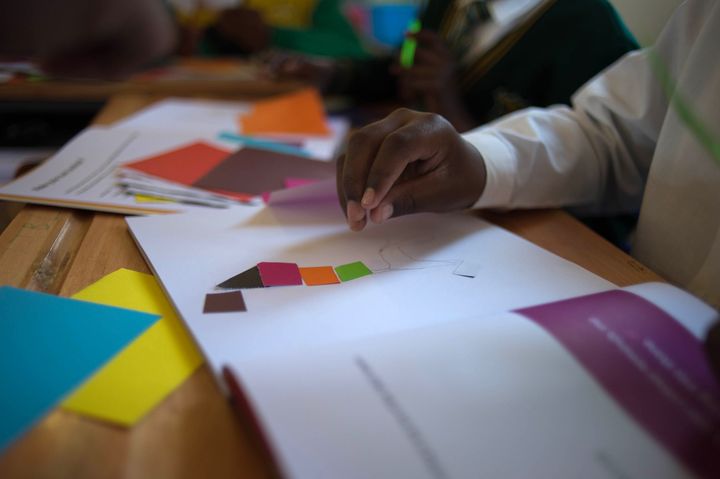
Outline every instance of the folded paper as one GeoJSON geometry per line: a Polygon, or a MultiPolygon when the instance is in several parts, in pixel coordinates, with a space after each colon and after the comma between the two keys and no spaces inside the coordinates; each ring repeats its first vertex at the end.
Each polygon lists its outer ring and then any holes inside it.
{"type": "MultiPolygon", "coordinates": [[[[158,320],[160,316],[7,287],[0,287],[0,419],[0,450],[28,428],[59,401],[158,320]]],[[[116,396],[112,402],[121,402],[116,396]]]]}
{"type": "Polygon", "coordinates": [[[133,425],[187,379],[203,361],[202,357],[153,276],[121,268],[77,293],[75,298],[98,303],[120,306],[161,316],[158,321],[69,397],[62,405],[66,409],[123,425],[133,425]]]}

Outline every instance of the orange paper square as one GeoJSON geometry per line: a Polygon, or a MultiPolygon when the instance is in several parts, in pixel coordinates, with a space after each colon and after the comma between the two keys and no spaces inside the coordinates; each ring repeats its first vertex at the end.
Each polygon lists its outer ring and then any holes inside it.
{"type": "Polygon", "coordinates": [[[242,134],[272,134],[317,135],[324,136],[331,133],[327,125],[327,120],[320,96],[315,89],[304,89],[299,91],[255,103],[250,113],[240,116],[239,121],[242,134]]]}
{"type": "Polygon", "coordinates": [[[320,267],[300,267],[300,273],[305,284],[309,286],[333,284],[341,283],[340,282],[331,266],[324,266],[320,267]]]}

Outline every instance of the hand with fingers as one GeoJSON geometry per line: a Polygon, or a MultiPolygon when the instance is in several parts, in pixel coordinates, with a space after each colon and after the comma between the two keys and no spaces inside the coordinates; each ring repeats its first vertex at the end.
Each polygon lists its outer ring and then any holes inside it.
{"type": "Polygon", "coordinates": [[[403,102],[410,105],[420,102],[426,110],[444,116],[459,131],[466,131],[477,125],[463,104],[456,76],[457,66],[452,54],[440,35],[430,30],[422,30],[417,33],[409,33],[408,37],[414,37],[417,43],[413,65],[409,68],[405,68],[396,63],[391,67],[391,73],[398,77],[398,94],[403,102]]]}
{"type": "Polygon", "coordinates": [[[382,223],[390,218],[417,212],[443,212],[471,207],[476,202],[485,187],[486,175],[485,163],[480,153],[460,136],[450,123],[436,114],[417,112],[400,108],[382,120],[367,126],[351,136],[346,153],[338,160],[337,179],[338,194],[351,231],[361,231],[369,220],[375,223],[382,223]]]}

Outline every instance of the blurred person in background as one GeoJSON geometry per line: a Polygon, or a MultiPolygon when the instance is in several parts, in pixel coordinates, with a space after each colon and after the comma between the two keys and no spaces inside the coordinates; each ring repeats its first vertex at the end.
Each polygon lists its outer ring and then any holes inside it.
{"type": "Polygon", "coordinates": [[[211,56],[226,55],[250,56],[271,49],[279,49],[314,56],[362,59],[370,56],[343,10],[345,4],[344,0],[249,0],[242,3],[230,0],[201,1],[201,5],[186,5],[188,0],[171,0],[171,4],[178,13],[183,37],[189,37],[182,53],[211,56]]]}
{"type": "MultiPolygon", "coordinates": [[[[338,193],[351,230],[361,231],[368,222],[381,223],[405,214],[450,211],[473,207],[505,209],[575,207],[586,211],[614,213],[641,210],[633,240],[632,255],[667,280],[692,293],[717,309],[720,305],[720,66],[716,59],[720,37],[720,3],[709,0],[689,0],[680,5],[653,47],[626,54],[574,93],[571,106],[556,105],[546,108],[527,108],[461,135],[450,123],[438,115],[401,109],[355,133],[349,140],[347,150],[338,163],[338,193]]],[[[707,334],[707,354],[720,375],[720,321],[707,334]]]]}
{"type": "Polygon", "coordinates": [[[569,104],[571,94],[593,76],[628,51],[639,47],[611,5],[605,0],[430,0],[420,16],[423,29],[414,35],[418,44],[411,68],[400,67],[396,56],[366,60],[318,62],[297,57],[283,58],[271,64],[272,70],[280,77],[302,79],[330,93],[347,94],[364,101],[394,98],[402,104],[443,115],[459,131],[464,131],[526,106],[545,106],[558,103],[569,104]]]}
{"type": "Polygon", "coordinates": [[[8,58],[33,60],[47,73],[65,76],[96,78],[117,78],[125,76],[147,65],[170,52],[174,48],[176,39],[174,25],[163,3],[157,0],[66,0],[61,2],[49,0],[29,0],[17,1],[3,0],[0,4],[0,54],[8,58]]]}

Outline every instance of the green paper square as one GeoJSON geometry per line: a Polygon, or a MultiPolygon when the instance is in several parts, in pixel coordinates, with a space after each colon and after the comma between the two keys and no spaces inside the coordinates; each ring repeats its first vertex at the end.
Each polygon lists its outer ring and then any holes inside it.
{"type": "Polygon", "coordinates": [[[342,265],[335,267],[335,271],[339,279],[343,282],[350,281],[364,276],[371,275],[372,271],[365,265],[360,261],[355,262],[342,265]]]}

